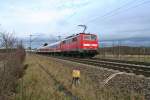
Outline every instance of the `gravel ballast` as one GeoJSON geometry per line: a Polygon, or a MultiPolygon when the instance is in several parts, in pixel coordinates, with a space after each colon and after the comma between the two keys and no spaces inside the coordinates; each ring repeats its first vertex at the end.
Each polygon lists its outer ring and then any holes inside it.
{"type": "Polygon", "coordinates": [[[101,91],[101,88],[112,89],[119,90],[121,92],[126,94],[126,93],[130,94],[131,93],[135,93],[140,94],[144,96],[144,100],[150,100],[150,78],[147,78],[143,76],[131,74],[126,73],[120,74],[117,75],[109,79],[109,81],[105,85],[104,87],[102,83],[106,80],[112,75],[116,73],[119,73],[119,71],[103,68],[100,66],[93,66],[79,63],[63,60],[55,58],[50,58],[50,59],[63,64],[67,66],[65,67],[71,67],[73,69],[74,67],[78,67],[81,71],[81,75],[83,73],[90,77],[93,82],[97,84],[95,85],[98,91],[101,91]]]}

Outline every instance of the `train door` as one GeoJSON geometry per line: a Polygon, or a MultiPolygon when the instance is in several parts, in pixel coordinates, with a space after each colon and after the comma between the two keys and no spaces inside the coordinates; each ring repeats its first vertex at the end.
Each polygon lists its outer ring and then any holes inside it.
{"type": "Polygon", "coordinates": [[[78,50],[80,53],[82,49],[83,39],[83,35],[81,33],[78,37],[78,50]]]}
{"type": "Polygon", "coordinates": [[[77,51],[78,47],[78,39],[79,38],[76,37],[72,38],[72,45],[73,43],[72,47],[73,51],[77,51]]]}
{"type": "Polygon", "coordinates": [[[80,43],[81,45],[81,39],[82,39],[81,35],[78,35],[77,38],[77,43],[76,41],[77,45],[76,43],[77,47],[77,51],[80,51],[80,45],[81,47],[80,43]]]}

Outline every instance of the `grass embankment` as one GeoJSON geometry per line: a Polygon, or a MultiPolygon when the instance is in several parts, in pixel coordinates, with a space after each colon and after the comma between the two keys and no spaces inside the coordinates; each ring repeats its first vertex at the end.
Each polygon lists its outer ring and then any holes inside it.
{"type": "MultiPolygon", "coordinates": [[[[17,91],[18,93],[13,97],[17,100],[69,100],[72,98],[66,94],[64,93],[66,92],[61,89],[64,88],[75,96],[79,97],[82,100],[133,100],[132,97],[142,98],[139,96],[141,95],[133,94],[125,95],[118,91],[114,89],[99,89],[98,87],[100,84],[94,76],[95,72],[91,73],[92,76],[90,78],[84,70],[88,70],[83,68],[81,70],[81,77],[80,86],[76,87],[71,87],[72,76],[72,70],[74,66],[68,65],[63,62],[58,61],[51,58],[46,57],[42,56],[34,55],[28,55],[25,63],[28,64],[28,68],[23,78],[21,80],[20,78],[20,83],[17,89],[17,91]],[[50,73],[50,77],[41,67],[40,69],[39,63],[50,73]],[[60,89],[60,84],[63,87],[61,88],[60,89]]],[[[142,99],[138,99],[136,100],[140,100],[142,99]]]]}
{"type": "Polygon", "coordinates": [[[65,94],[63,90],[62,92],[58,85],[52,78],[48,76],[46,72],[40,68],[38,62],[42,65],[53,75],[56,80],[60,82],[59,84],[62,84],[69,92],[70,90],[72,94],[78,97],[82,100],[97,100],[95,99],[95,95],[92,91],[92,85],[91,85],[89,80],[87,76],[82,75],[82,81],[79,87],[71,87],[71,83],[72,79],[71,75],[72,70],[68,67],[63,66],[63,64],[56,62],[41,56],[37,56],[33,55],[31,56],[27,56],[26,61],[27,65],[28,63],[28,68],[23,78],[21,79],[20,80],[20,85],[19,85],[17,90],[18,92],[14,98],[17,100],[65,100],[69,99],[70,100],[70,97],[65,94]],[[88,84],[85,83],[90,83],[88,84]]]}
{"type": "Polygon", "coordinates": [[[28,69],[27,69],[25,74],[23,78],[21,80],[20,78],[20,83],[17,89],[18,93],[15,97],[15,100],[60,100],[58,99],[63,98],[63,94],[57,91],[55,91],[55,85],[52,79],[50,79],[48,75],[40,68],[37,62],[37,60],[36,56],[29,56],[26,58],[26,62],[28,65],[28,69]]]}

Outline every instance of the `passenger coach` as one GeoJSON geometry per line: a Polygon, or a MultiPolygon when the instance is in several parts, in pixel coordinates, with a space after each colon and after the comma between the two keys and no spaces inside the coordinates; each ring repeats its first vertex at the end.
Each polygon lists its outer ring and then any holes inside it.
{"type": "Polygon", "coordinates": [[[61,41],[51,44],[42,47],[37,50],[37,53],[47,54],[56,55],[73,56],[88,57],[92,57],[94,56],[99,52],[97,51],[99,46],[98,41],[98,39],[96,35],[95,34],[79,33],[80,34],[73,35],[68,37],[61,41]]]}

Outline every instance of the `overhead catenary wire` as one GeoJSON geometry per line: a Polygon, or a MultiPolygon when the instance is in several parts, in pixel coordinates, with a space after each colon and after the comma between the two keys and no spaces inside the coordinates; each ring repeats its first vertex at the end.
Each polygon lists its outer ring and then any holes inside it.
{"type": "MultiPolygon", "coordinates": [[[[120,10],[123,10],[121,9],[128,8],[123,11],[126,11],[130,9],[132,9],[147,3],[150,3],[150,1],[148,0],[147,1],[141,0],[135,0],[137,1],[133,0],[128,2],[127,2],[123,5],[116,8],[108,12],[101,16],[97,16],[94,18],[93,18],[90,20],[86,22],[85,21],[85,25],[91,23],[93,22],[91,21],[95,21],[97,19],[106,19],[114,16],[118,14],[124,12],[120,10]],[[137,5],[132,5],[135,4],[138,3],[137,5]],[[118,10],[119,12],[120,13],[117,12],[118,10]],[[129,7],[130,6],[132,7],[129,7]]],[[[67,32],[71,32],[76,29],[72,29],[67,32]]],[[[75,25],[73,26],[75,26],[79,25],[77,24],[75,25]]],[[[84,24],[83,22],[82,24],[84,24]]]]}
{"type": "MultiPolygon", "coordinates": [[[[121,6],[101,16],[97,16],[96,17],[86,22],[86,24],[91,23],[92,21],[95,21],[96,19],[106,19],[106,18],[110,18],[117,15],[117,14],[119,14],[125,11],[129,11],[130,9],[133,9],[145,4],[147,4],[150,3],[150,1],[148,0],[147,1],[142,0],[142,2],[138,2],[138,4],[135,5],[133,5],[135,1],[135,0],[132,1],[132,2],[128,2],[128,3],[126,3],[125,5],[121,6]],[[131,7],[129,7],[129,4],[131,4],[132,3],[131,7]],[[122,10],[121,12],[116,12],[120,10],[122,10]],[[122,10],[125,7],[126,7],[124,10],[122,10]],[[134,2],[133,1],[134,1],[134,2]],[[133,2],[133,3],[132,2],[133,2]],[[132,6],[133,5],[133,6],[132,6]],[[108,16],[108,17],[107,17],[108,16]]],[[[140,0],[141,1],[141,0],[140,0]]]]}
{"type": "Polygon", "coordinates": [[[137,1],[133,0],[128,2],[127,2],[123,5],[119,7],[108,12],[101,16],[96,16],[96,17],[92,19],[85,23],[87,23],[87,24],[91,23],[91,22],[96,20],[97,19],[101,19],[105,18],[105,19],[109,18],[113,16],[115,16],[119,14],[124,12],[125,11],[129,11],[127,10],[133,9],[147,3],[150,3],[150,0],[144,1],[146,0],[135,0],[137,1]]]}
{"type": "Polygon", "coordinates": [[[124,5],[116,8],[108,12],[101,16],[97,16],[94,18],[88,21],[89,22],[95,20],[95,19],[100,17],[101,18],[109,15],[115,12],[116,11],[121,9],[125,7],[130,5],[131,4],[135,2],[135,0],[133,0],[133,1],[125,3],[124,5]]]}
{"type": "MultiPolygon", "coordinates": [[[[136,8],[142,5],[150,3],[150,1],[146,1],[142,3],[140,3],[138,4],[124,10],[125,11],[130,11],[128,10],[136,8]]],[[[112,17],[117,15],[117,13],[116,13],[111,16],[112,17]]],[[[118,15],[119,14],[121,13],[118,13],[118,15]]]]}
{"type": "MultiPolygon", "coordinates": [[[[147,3],[150,3],[150,1],[148,0],[147,1],[141,0],[135,0],[137,1],[134,0],[127,2],[123,5],[112,10],[108,12],[101,16],[97,16],[94,18],[93,18],[90,20],[84,23],[81,23],[87,25],[91,23],[97,19],[105,20],[104,19],[106,20],[121,13],[125,11],[127,11],[131,9],[133,9],[147,3]],[[136,4],[137,3],[139,4],[136,4]],[[118,11],[120,12],[117,12],[118,11]]],[[[75,29],[70,30],[72,31],[75,29]]],[[[75,24],[74,26],[76,26],[75,24]]]]}

